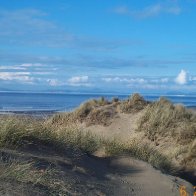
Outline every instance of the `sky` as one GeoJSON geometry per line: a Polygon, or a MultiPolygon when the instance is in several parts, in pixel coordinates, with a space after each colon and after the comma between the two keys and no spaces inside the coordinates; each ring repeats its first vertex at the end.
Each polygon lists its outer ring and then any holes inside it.
{"type": "Polygon", "coordinates": [[[102,0],[46,0],[0,0],[0,91],[48,91],[77,92],[104,92],[127,93],[131,92],[160,93],[175,92],[192,93],[196,93],[196,6],[196,0],[166,0],[162,1],[152,0],[141,1],[135,0],[114,0],[110,1],[102,0]]]}

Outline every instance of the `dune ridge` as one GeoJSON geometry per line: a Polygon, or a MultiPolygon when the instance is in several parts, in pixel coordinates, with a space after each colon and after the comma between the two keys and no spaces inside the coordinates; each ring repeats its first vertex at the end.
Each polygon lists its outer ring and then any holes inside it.
{"type": "Polygon", "coordinates": [[[193,194],[193,186],[195,181],[196,159],[195,155],[196,143],[196,117],[194,112],[178,105],[174,105],[163,98],[151,103],[146,101],[138,94],[133,94],[129,99],[122,101],[115,98],[111,101],[103,99],[87,101],[74,111],[67,113],[60,113],[45,119],[35,119],[30,117],[20,116],[1,116],[0,123],[0,152],[1,156],[0,163],[0,191],[1,195],[18,195],[22,189],[24,195],[78,195],[76,194],[94,195],[179,195],[180,186],[185,186],[189,194],[193,194]],[[178,178],[181,177],[192,183],[192,185],[184,180],[178,178]]]}

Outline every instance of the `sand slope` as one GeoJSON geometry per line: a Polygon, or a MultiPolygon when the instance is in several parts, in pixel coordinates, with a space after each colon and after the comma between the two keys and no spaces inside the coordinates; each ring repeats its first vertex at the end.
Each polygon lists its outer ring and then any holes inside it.
{"type": "MultiPolygon", "coordinates": [[[[187,192],[193,195],[192,185],[178,178],[164,175],[154,169],[147,163],[133,159],[129,157],[101,158],[84,154],[69,152],[60,155],[54,151],[35,151],[27,152],[29,151],[18,152],[18,151],[2,149],[0,152],[3,158],[8,156],[16,160],[25,161],[31,160],[38,164],[42,169],[48,165],[50,165],[58,171],[58,178],[62,178],[65,183],[66,181],[67,189],[67,195],[97,195],[101,196],[106,195],[133,195],[140,196],[146,195],[175,196],[179,196],[179,186],[183,185],[187,187],[187,192]]],[[[1,182],[0,187],[0,195],[12,196],[17,195],[48,195],[44,187],[40,187],[36,185],[20,184],[12,182],[1,182]]]]}
{"type": "MultiPolygon", "coordinates": [[[[193,185],[179,178],[163,174],[148,164],[130,157],[119,157],[111,161],[111,166],[114,166],[116,170],[116,174],[110,174],[109,178],[118,182],[119,190],[115,195],[166,195],[179,195],[179,187],[183,185],[186,187],[190,195],[193,195],[193,185]],[[122,170],[123,167],[123,175],[117,172],[122,170]]],[[[134,130],[137,128],[137,122],[142,115],[143,115],[144,111],[139,112],[134,114],[128,114],[118,113],[118,115],[109,126],[97,125],[85,126],[84,122],[81,126],[84,131],[89,131],[99,136],[103,137],[107,139],[112,139],[114,138],[121,141],[126,142],[130,140],[130,138],[137,138],[145,140],[144,133],[141,132],[139,133],[134,130]]],[[[97,156],[104,156],[104,152],[102,150],[96,153],[97,156]]]]}
{"type": "MultiPolygon", "coordinates": [[[[179,195],[179,187],[182,185],[187,187],[187,192],[191,195],[193,195],[193,192],[192,185],[179,178],[177,178],[170,176],[162,174],[160,171],[156,170],[146,163],[138,160],[133,159],[129,157],[123,157],[115,159],[113,159],[111,164],[116,167],[116,171],[120,171],[120,168],[124,168],[124,175],[120,175],[117,173],[116,175],[112,175],[113,180],[118,180],[120,184],[119,183],[120,187],[124,190],[124,195],[134,195],[139,196],[146,195],[150,196],[151,195],[158,195],[162,196],[179,195]]],[[[115,194],[120,196],[120,191],[119,194],[115,194]]]]}
{"type": "Polygon", "coordinates": [[[135,130],[137,126],[137,122],[142,115],[143,115],[144,111],[139,112],[134,114],[128,114],[118,113],[118,115],[109,126],[95,125],[90,126],[86,127],[84,123],[81,125],[84,131],[88,131],[92,132],[92,133],[108,139],[111,139],[116,138],[125,142],[131,138],[136,137],[138,137],[138,133],[135,132],[135,130]]]}

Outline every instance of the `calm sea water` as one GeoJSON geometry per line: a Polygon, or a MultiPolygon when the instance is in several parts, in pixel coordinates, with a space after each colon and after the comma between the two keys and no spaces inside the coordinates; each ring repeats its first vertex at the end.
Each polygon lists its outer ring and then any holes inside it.
{"type": "MultiPolygon", "coordinates": [[[[118,97],[121,99],[125,99],[129,96],[127,95],[111,95],[89,94],[65,94],[43,93],[16,93],[0,92],[0,113],[6,113],[10,112],[17,113],[52,113],[56,111],[69,111],[77,107],[83,102],[89,99],[96,98],[98,98],[102,96],[106,97],[108,99],[112,99],[112,97],[118,97]]],[[[174,103],[179,103],[183,104],[188,107],[196,107],[196,96],[171,95],[171,96],[167,95],[166,97],[174,103]]],[[[152,101],[157,99],[161,96],[159,95],[142,95],[144,96],[146,100],[152,101]]]]}

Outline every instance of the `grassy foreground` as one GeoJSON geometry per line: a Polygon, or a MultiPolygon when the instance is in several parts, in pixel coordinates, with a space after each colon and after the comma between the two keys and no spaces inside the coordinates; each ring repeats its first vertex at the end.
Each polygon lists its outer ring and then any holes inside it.
{"type": "MultiPolygon", "coordinates": [[[[145,161],[163,172],[171,174],[178,174],[183,168],[176,164],[173,158],[160,151],[156,146],[160,146],[162,141],[166,138],[172,139],[176,143],[183,147],[183,151],[177,151],[178,155],[186,154],[182,161],[184,166],[189,165],[193,170],[195,166],[196,130],[196,116],[182,106],[175,106],[165,99],[161,99],[153,103],[148,103],[138,95],[134,95],[129,100],[121,102],[115,98],[111,103],[103,99],[90,101],[82,105],[73,112],[64,114],[59,114],[44,120],[40,120],[28,117],[10,116],[0,116],[0,179],[4,187],[9,186],[10,183],[19,186],[28,195],[32,195],[26,190],[30,190],[34,196],[37,190],[42,195],[68,195],[74,194],[78,185],[76,181],[70,181],[66,176],[72,175],[66,169],[63,174],[62,170],[55,166],[55,162],[63,161],[54,157],[64,157],[67,161],[76,160],[80,157],[88,157],[100,149],[104,149],[106,157],[110,157],[125,154],[145,161]],[[87,125],[90,121],[96,123],[100,123],[106,126],[108,125],[102,123],[113,117],[117,112],[132,113],[144,110],[144,114],[138,123],[138,132],[145,132],[145,136],[152,142],[156,143],[155,147],[141,142],[143,141],[130,138],[129,142],[125,143],[114,140],[109,141],[103,138],[96,136],[89,132],[84,132],[76,126],[76,119],[80,122],[87,120],[87,125]],[[55,158],[50,160],[46,157],[50,156],[55,158]]],[[[66,168],[72,167],[81,173],[88,173],[87,168],[73,166],[73,163],[67,163],[66,168]]],[[[0,188],[0,193],[5,193],[5,189],[0,188]]]]}

